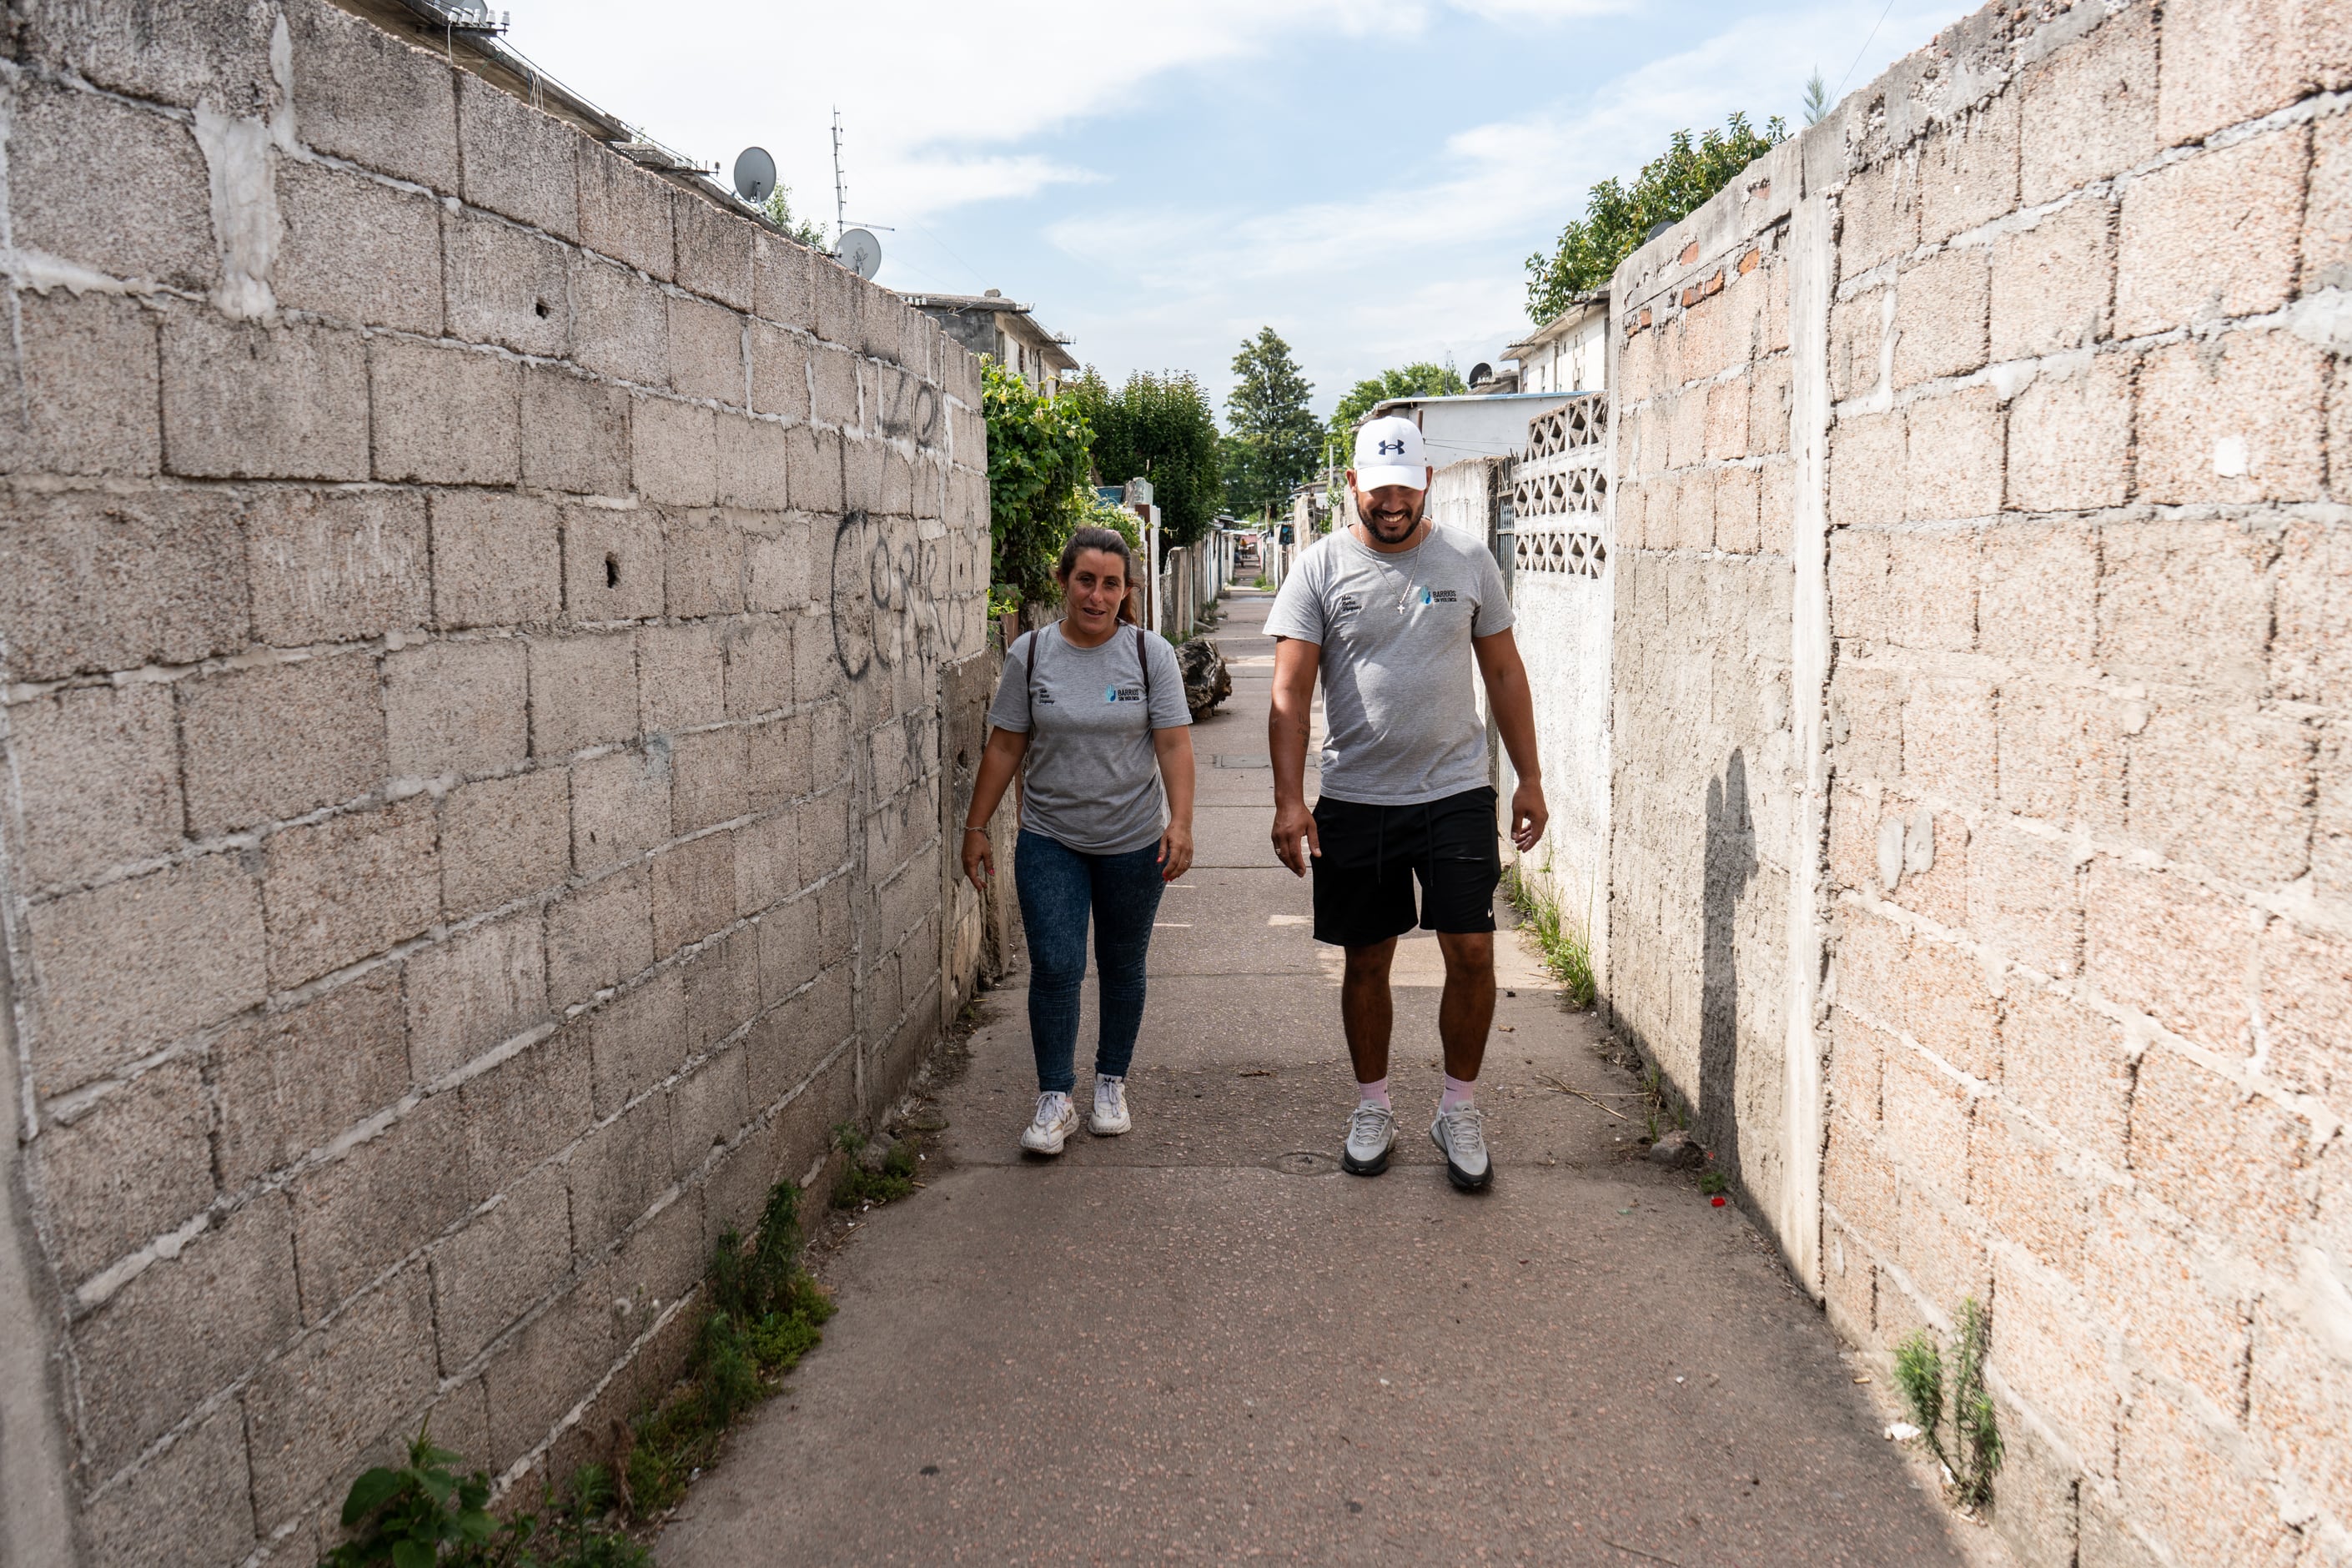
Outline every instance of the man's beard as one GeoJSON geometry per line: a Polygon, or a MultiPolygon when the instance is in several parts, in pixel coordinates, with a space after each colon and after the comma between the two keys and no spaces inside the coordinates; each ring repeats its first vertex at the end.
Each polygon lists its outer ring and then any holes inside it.
{"type": "Polygon", "coordinates": [[[1377,512],[1366,511],[1362,515],[1366,527],[1380,542],[1387,544],[1401,543],[1418,525],[1420,519],[1418,515],[1406,515],[1391,525],[1384,521],[1377,512]]]}

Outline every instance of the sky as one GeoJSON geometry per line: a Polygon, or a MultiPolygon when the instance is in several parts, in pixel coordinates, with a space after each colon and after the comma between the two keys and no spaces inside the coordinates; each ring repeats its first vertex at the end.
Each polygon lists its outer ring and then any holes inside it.
{"type": "Polygon", "coordinates": [[[878,281],[898,290],[973,293],[999,288],[1116,381],[1132,370],[1191,370],[1223,405],[1238,345],[1269,323],[1289,342],[1324,415],[1354,382],[1390,365],[1451,357],[1464,374],[1527,332],[1525,258],[1550,245],[1598,179],[1630,176],[1679,129],[1718,125],[1734,110],[1801,126],[1803,84],[1814,69],[1841,98],[1974,7],[1956,0],[1716,0],[1670,5],[1594,0],[1005,0],[985,6],[937,0],[512,0],[509,41],[568,86],[684,153],[727,171],[746,144],[770,150],[799,215],[835,219],[831,119],[840,113],[849,222],[876,227],[885,254],[878,281]]]}

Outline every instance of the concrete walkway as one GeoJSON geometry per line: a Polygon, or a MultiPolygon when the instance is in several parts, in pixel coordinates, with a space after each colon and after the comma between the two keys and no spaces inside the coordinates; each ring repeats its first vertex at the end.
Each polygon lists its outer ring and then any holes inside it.
{"type": "MultiPolygon", "coordinates": [[[[1027,1163],[1013,1143],[1034,1100],[1022,989],[993,994],[968,1068],[940,1092],[940,1178],[911,1200],[874,1214],[826,1266],[842,1310],[786,1393],[752,1418],[658,1543],[667,1568],[758,1563],[1292,1560],[1311,1563],[1958,1563],[1937,1503],[1916,1488],[1817,1311],[1736,1206],[1710,1207],[1692,1181],[1642,1163],[1629,1126],[1541,1081],[1622,1095],[1634,1082],[1598,1055],[1593,1016],[1565,1013],[1513,941],[1482,1089],[1498,1175],[1483,1197],[1451,1192],[1424,1129],[1438,1087],[1434,941],[1410,943],[1399,964],[1396,1163],[1376,1181],[1337,1173],[1351,1087],[1338,1016],[1336,955],[1310,942],[1308,889],[1271,860],[1265,721],[1272,665],[1264,597],[1238,595],[1219,641],[1236,668],[1234,698],[1195,731],[1202,769],[1198,866],[1163,901],[1149,1012],[1131,1083],[1137,1131],[1117,1141],[1080,1134],[1058,1163],[1027,1163]]],[[[1081,1096],[1090,1091],[1091,1016],[1080,1038],[1081,1096]]]]}

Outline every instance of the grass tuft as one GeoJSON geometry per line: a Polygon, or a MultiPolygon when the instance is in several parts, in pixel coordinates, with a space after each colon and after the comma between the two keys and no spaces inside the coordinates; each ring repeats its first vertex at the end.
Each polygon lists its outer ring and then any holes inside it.
{"type": "Polygon", "coordinates": [[[1535,935],[1545,966],[1571,1008],[1580,1011],[1593,1006],[1597,996],[1587,930],[1565,918],[1558,901],[1515,863],[1506,874],[1506,892],[1527,921],[1527,928],[1535,935]]]}
{"type": "Polygon", "coordinates": [[[902,1138],[893,1145],[880,1172],[866,1172],[857,1159],[868,1141],[854,1123],[844,1121],[834,1128],[835,1145],[849,1157],[836,1184],[832,1201],[835,1207],[847,1209],[869,1204],[878,1205],[908,1196],[916,1188],[915,1175],[919,1151],[912,1138],[902,1138]]]}
{"type": "Polygon", "coordinates": [[[693,1474],[715,1458],[726,1429],[736,1417],[772,1394],[779,1381],[817,1342],[835,1304],[798,1264],[803,1238],[798,1218],[799,1188],[781,1182],[772,1189],[756,1233],[749,1246],[732,1230],[721,1234],[707,1278],[708,1314],[696,1338],[686,1374],[662,1401],[632,1422],[620,1498],[628,1515],[638,1521],[649,1519],[679,1502],[693,1474]]]}

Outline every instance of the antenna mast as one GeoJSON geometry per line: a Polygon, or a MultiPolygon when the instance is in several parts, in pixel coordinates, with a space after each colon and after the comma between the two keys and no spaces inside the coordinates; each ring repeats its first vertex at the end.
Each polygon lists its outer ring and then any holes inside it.
{"type": "Polygon", "coordinates": [[[836,191],[836,236],[845,230],[845,186],[841,158],[842,134],[841,116],[836,105],[833,110],[832,142],[836,191]]]}

